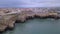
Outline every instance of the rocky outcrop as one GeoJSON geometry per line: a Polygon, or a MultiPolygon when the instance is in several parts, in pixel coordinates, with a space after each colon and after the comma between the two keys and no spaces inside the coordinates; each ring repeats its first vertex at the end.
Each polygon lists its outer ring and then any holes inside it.
{"type": "Polygon", "coordinates": [[[28,19],[30,18],[34,18],[35,13],[33,11],[29,10],[27,11],[26,9],[25,11],[21,11],[21,12],[18,17],[17,20],[18,21],[24,22],[28,19]]]}
{"type": "Polygon", "coordinates": [[[54,19],[59,18],[60,18],[60,14],[58,10],[58,13],[57,10],[45,8],[21,8],[23,9],[19,8],[13,8],[9,9],[0,9],[0,31],[4,31],[7,27],[9,28],[13,28],[15,23],[15,21],[25,22],[26,20],[32,18],[36,17],[43,18],[56,18],[54,19]]]}
{"type": "Polygon", "coordinates": [[[13,28],[14,26],[14,24],[17,18],[18,14],[19,13],[14,11],[12,12],[12,11],[7,13],[3,12],[0,12],[3,14],[0,14],[0,31],[4,31],[7,27],[9,28],[13,28]]]}

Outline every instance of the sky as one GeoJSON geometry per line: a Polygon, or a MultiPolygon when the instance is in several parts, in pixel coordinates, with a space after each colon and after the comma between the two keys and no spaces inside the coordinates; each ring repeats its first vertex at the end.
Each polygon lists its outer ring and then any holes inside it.
{"type": "Polygon", "coordinates": [[[60,7],[60,0],[0,0],[0,7],[4,7],[2,8],[7,7],[60,7]]]}

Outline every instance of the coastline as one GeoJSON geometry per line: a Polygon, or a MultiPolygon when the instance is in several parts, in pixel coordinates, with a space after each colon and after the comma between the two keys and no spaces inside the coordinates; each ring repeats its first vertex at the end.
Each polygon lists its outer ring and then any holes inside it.
{"type": "Polygon", "coordinates": [[[60,19],[60,11],[59,13],[60,9],[60,8],[7,8],[9,9],[5,8],[1,8],[3,9],[0,9],[0,18],[1,16],[0,21],[0,29],[2,33],[7,27],[11,29],[15,28],[14,27],[15,22],[17,21],[18,22],[19,21],[23,23],[24,22],[27,20],[34,18],[41,18],[39,19],[43,18],[41,19],[48,18],[60,19]]]}

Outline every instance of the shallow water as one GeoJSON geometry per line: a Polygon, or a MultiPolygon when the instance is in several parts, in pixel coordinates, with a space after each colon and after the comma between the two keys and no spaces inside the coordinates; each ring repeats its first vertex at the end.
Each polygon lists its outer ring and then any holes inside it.
{"type": "Polygon", "coordinates": [[[29,20],[24,23],[16,23],[15,26],[14,30],[10,31],[9,30],[3,33],[4,34],[60,34],[60,20],[48,19],[31,19],[33,20],[29,20]]]}

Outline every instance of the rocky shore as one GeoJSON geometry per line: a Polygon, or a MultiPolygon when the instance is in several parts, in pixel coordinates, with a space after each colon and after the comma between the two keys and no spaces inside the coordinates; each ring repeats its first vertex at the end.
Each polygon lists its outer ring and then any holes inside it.
{"type": "Polygon", "coordinates": [[[22,23],[29,19],[34,18],[50,18],[59,19],[60,17],[60,8],[0,8],[0,32],[6,31],[4,30],[7,28],[11,28],[9,29],[14,28],[15,21],[16,22],[21,22],[22,23]]]}

